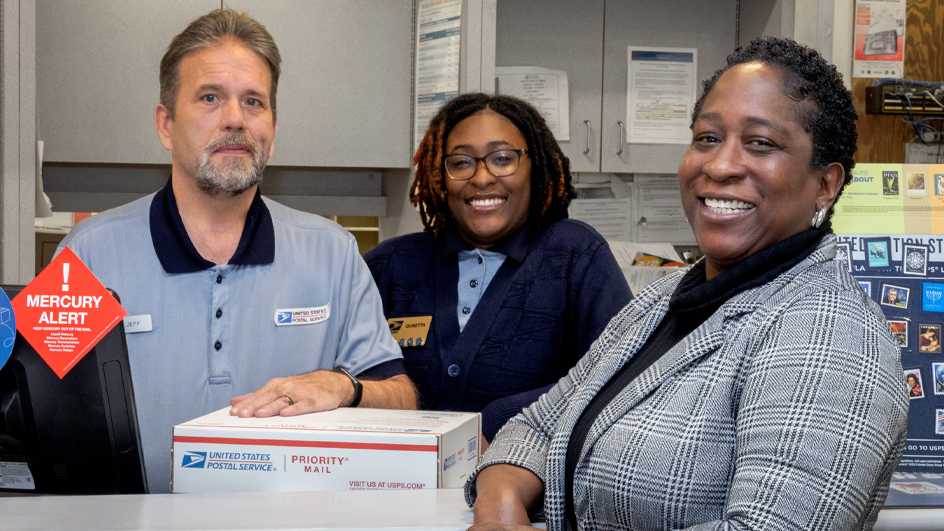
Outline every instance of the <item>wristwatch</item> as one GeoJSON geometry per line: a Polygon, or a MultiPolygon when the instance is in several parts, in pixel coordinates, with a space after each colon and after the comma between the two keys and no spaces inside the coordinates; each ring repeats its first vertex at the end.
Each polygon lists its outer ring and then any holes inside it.
{"type": "Polygon", "coordinates": [[[333,371],[344,375],[350,379],[354,387],[355,394],[352,402],[346,407],[357,407],[361,401],[363,392],[363,386],[361,382],[347,370],[342,367],[336,367],[333,371]]]}

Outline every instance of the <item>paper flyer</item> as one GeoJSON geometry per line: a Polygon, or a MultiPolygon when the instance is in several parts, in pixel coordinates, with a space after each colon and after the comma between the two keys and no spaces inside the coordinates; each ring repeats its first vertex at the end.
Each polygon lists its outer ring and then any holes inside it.
{"type": "Polygon", "coordinates": [[[660,48],[629,46],[628,51],[627,94],[627,114],[626,121],[628,129],[627,143],[689,144],[691,140],[690,119],[695,101],[697,74],[697,48],[660,48]]]}
{"type": "Polygon", "coordinates": [[[652,242],[669,242],[679,245],[692,245],[696,243],[694,234],[686,218],[682,204],[679,180],[675,175],[651,175],[637,174],[635,178],[636,206],[635,210],[636,228],[636,241],[641,243],[652,242]]]}
{"type": "Polygon", "coordinates": [[[944,234],[944,165],[910,164],[858,164],[853,170],[853,180],[844,190],[835,207],[836,214],[832,220],[835,233],[894,234],[944,234]]]}
{"type": "Polygon", "coordinates": [[[555,70],[537,67],[517,66],[519,67],[496,67],[496,93],[518,97],[528,102],[539,111],[557,140],[562,141],[570,141],[569,120],[569,89],[567,72],[560,70],[555,70]]]}
{"type": "Polygon", "coordinates": [[[461,0],[419,0],[416,15],[417,24],[416,33],[414,124],[414,144],[411,152],[415,152],[427,130],[430,119],[436,114],[441,106],[458,95],[461,5],[461,0]]]}
{"type": "Polygon", "coordinates": [[[856,0],[854,39],[853,77],[868,78],[899,78],[903,76],[906,13],[907,9],[906,0],[856,0]]]}
{"type": "Polygon", "coordinates": [[[594,181],[575,183],[579,198],[571,201],[569,208],[569,217],[589,224],[608,240],[617,241],[634,241],[633,198],[633,186],[625,182],[617,176],[612,174],[608,176],[602,176],[594,181]]]}

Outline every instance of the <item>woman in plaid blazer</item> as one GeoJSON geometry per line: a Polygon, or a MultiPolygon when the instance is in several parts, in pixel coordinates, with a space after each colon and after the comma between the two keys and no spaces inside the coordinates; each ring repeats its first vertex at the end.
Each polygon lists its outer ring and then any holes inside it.
{"type": "Polygon", "coordinates": [[[693,141],[678,170],[683,204],[705,258],[687,272],[666,277],[647,288],[615,317],[577,366],[537,402],[507,423],[496,437],[465,489],[479,529],[527,527],[533,514],[542,512],[550,529],[871,529],[905,443],[908,400],[897,347],[880,310],[835,257],[836,239],[826,221],[843,186],[851,180],[856,113],[838,72],[814,51],[789,40],[763,38],[729,56],[727,65],[708,81],[693,113],[693,141]]]}

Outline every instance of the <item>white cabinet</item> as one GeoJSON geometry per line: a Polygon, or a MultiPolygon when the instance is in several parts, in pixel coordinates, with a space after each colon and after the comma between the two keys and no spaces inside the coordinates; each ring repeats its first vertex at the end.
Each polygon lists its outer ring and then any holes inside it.
{"type": "Polygon", "coordinates": [[[660,144],[620,143],[620,128],[618,122],[626,122],[628,45],[640,46],[697,48],[696,98],[701,89],[701,81],[708,78],[725,64],[725,58],[736,48],[736,0],[661,0],[656,2],[607,1],[603,49],[603,92],[601,150],[601,171],[629,173],[675,173],[688,144],[660,144]]]}
{"type": "Polygon", "coordinates": [[[219,0],[171,0],[149,1],[95,0],[38,0],[36,6],[36,60],[38,128],[44,143],[44,161],[49,162],[170,164],[170,157],[161,144],[154,128],[153,115],[159,100],[158,66],[170,40],[192,20],[220,6],[219,0]]]}
{"type": "Polygon", "coordinates": [[[570,141],[558,142],[570,161],[572,171],[600,172],[600,147],[603,63],[604,0],[563,1],[559,0],[498,0],[496,23],[496,66],[535,66],[563,70],[568,73],[570,104],[570,141]]]}
{"type": "MultiPolygon", "coordinates": [[[[407,168],[410,162],[410,118],[412,27],[413,0],[224,0],[223,5],[247,12],[268,27],[280,48],[284,65],[278,93],[278,124],[272,165],[314,167],[407,168]]],[[[153,127],[153,111],[158,102],[158,64],[172,38],[194,19],[222,5],[221,0],[37,0],[37,99],[40,131],[45,144],[45,162],[105,164],[168,164],[171,158],[160,143],[153,127]]]]}
{"type": "Polygon", "coordinates": [[[279,46],[283,61],[278,93],[278,120],[274,155],[270,165],[383,168],[406,168],[410,167],[412,18],[413,0],[224,0],[223,6],[246,12],[266,26],[279,46]]]}
{"type": "Polygon", "coordinates": [[[496,66],[538,66],[567,70],[570,83],[570,141],[560,143],[574,171],[633,173],[675,173],[687,145],[624,143],[620,122],[626,123],[628,46],[698,48],[697,92],[701,91],[701,82],[723,66],[727,55],[739,44],[760,33],[791,37],[793,27],[781,32],[780,18],[792,20],[793,2],[789,0],[742,2],[735,0],[644,0],[498,0],[496,66]],[[738,25],[739,18],[749,28],[750,34],[738,25]]]}

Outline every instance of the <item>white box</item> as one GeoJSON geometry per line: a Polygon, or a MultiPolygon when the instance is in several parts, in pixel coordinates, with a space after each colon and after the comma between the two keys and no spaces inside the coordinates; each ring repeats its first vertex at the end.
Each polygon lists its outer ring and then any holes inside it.
{"type": "Polygon", "coordinates": [[[465,413],[346,408],[297,416],[244,419],[228,415],[230,408],[226,408],[174,427],[171,490],[176,493],[221,492],[403,489],[462,487],[477,463],[481,416],[477,413],[465,413]]]}

